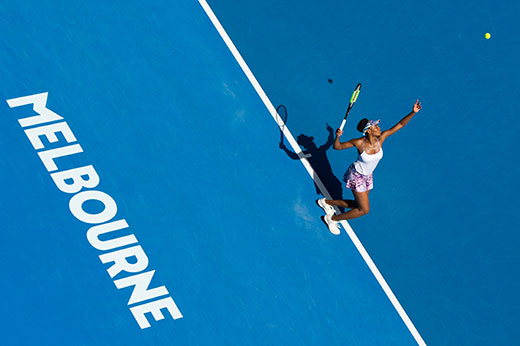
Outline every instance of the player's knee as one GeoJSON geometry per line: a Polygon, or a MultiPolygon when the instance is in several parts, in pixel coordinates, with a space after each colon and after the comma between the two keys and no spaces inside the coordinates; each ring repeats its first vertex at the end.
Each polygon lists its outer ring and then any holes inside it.
{"type": "Polygon", "coordinates": [[[369,213],[369,207],[363,207],[359,208],[359,209],[362,215],[365,215],[369,213]]]}

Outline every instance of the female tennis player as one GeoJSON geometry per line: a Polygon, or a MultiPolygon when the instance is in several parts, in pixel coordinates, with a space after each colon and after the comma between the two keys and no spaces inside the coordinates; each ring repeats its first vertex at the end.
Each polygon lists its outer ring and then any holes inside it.
{"type": "Polygon", "coordinates": [[[388,130],[382,132],[378,124],[381,120],[374,120],[362,119],[357,126],[357,130],[363,133],[363,137],[352,139],[346,142],[340,142],[339,138],[344,132],[340,129],[336,129],[336,136],[333,148],[337,150],[341,150],[356,147],[359,155],[356,161],[348,167],[343,179],[346,183],[346,187],[352,190],[354,196],[354,200],[327,200],[324,198],[317,201],[318,205],[324,210],[326,214],[323,218],[332,234],[340,234],[337,222],[341,220],[347,220],[356,218],[365,215],[369,212],[369,192],[373,187],[373,172],[383,156],[382,144],[389,136],[394,134],[408,123],[416,113],[422,108],[418,99],[413,106],[412,111],[402,119],[394,126],[388,130]],[[351,209],[339,215],[335,215],[335,210],[334,206],[351,209]]]}

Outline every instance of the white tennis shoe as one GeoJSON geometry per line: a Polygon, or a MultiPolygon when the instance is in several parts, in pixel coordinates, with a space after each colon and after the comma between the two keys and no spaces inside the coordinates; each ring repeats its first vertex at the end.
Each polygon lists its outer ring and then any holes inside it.
{"type": "Polygon", "coordinates": [[[335,214],[335,208],[325,202],[326,199],[324,198],[321,199],[318,199],[316,202],[318,205],[319,206],[324,210],[325,214],[331,216],[335,214]]]}
{"type": "Polygon", "coordinates": [[[339,235],[340,233],[340,232],[337,221],[332,220],[332,215],[324,215],[326,216],[322,216],[322,219],[326,224],[330,232],[335,235],[339,235]]]}

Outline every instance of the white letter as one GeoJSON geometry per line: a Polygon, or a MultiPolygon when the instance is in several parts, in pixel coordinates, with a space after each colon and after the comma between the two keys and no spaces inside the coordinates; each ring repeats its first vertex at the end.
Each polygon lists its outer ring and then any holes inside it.
{"type": "Polygon", "coordinates": [[[147,303],[130,308],[131,311],[139,325],[141,329],[150,327],[150,324],[144,315],[145,313],[150,312],[156,321],[164,319],[164,315],[162,313],[160,309],[167,308],[174,320],[183,317],[172,298],[168,297],[163,299],[147,303]]]}
{"type": "Polygon", "coordinates": [[[148,290],[150,284],[153,276],[156,270],[151,271],[145,272],[132,276],[118,280],[114,281],[114,283],[118,289],[124,288],[133,285],[135,286],[129,300],[128,305],[141,302],[150,299],[158,297],[164,295],[169,294],[165,286],[162,286],[148,290]]]}
{"type": "Polygon", "coordinates": [[[66,193],[76,193],[80,191],[83,187],[90,188],[96,187],[99,183],[99,177],[92,165],[86,166],[50,174],[51,178],[53,179],[57,187],[62,191],[66,193]],[[69,179],[73,180],[71,184],[67,184],[65,181],[69,179]],[[89,178],[86,180],[82,178],[84,176],[89,178]]]}
{"type": "Polygon", "coordinates": [[[55,133],[60,132],[63,134],[68,143],[76,141],[76,139],[74,135],[68,126],[66,122],[62,122],[53,124],[42,126],[25,130],[26,134],[34,148],[37,150],[44,148],[45,147],[38,136],[45,135],[50,144],[59,141],[55,133]]]}
{"type": "Polygon", "coordinates": [[[102,241],[99,239],[99,235],[118,230],[129,227],[125,220],[123,219],[104,224],[91,227],[87,232],[87,238],[91,245],[96,249],[104,251],[109,250],[131,244],[137,243],[137,239],[133,234],[113,239],[102,241]]]}
{"type": "Polygon", "coordinates": [[[63,119],[62,117],[50,110],[46,108],[46,105],[48,93],[46,92],[44,93],[36,94],[28,96],[6,100],[11,108],[31,104],[33,104],[33,110],[40,115],[21,119],[19,119],[19,122],[22,127],[25,127],[38,124],[45,123],[57,120],[63,119]]]}
{"type": "Polygon", "coordinates": [[[83,152],[82,148],[79,144],[75,144],[69,146],[52,149],[45,151],[38,152],[39,156],[46,168],[49,172],[54,171],[58,169],[54,161],[55,158],[61,157],[83,152]]]}
{"type": "Polygon", "coordinates": [[[79,220],[83,222],[92,224],[103,223],[113,218],[117,212],[117,206],[113,198],[104,192],[92,190],[84,191],[77,194],[72,197],[69,203],[69,207],[73,215],[79,220]],[[88,200],[96,200],[101,202],[105,205],[103,211],[97,214],[92,214],[88,213],[83,210],[83,203],[88,200]]]}
{"type": "Polygon", "coordinates": [[[145,270],[148,265],[148,258],[142,249],[140,245],[124,249],[101,255],[99,257],[103,263],[114,262],[114,264],[107,270],[109,274],[112,278],[122,271],[131,272],[139,272],[145,270]],[[125,260],[130,257],[136,257],[136,262],[132,264],[125,260]]]}

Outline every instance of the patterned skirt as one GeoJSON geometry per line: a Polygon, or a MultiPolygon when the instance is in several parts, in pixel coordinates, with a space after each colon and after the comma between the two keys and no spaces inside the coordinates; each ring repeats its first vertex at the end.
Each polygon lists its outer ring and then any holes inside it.
{"type": "Polygon", "coordinates": [[[364,192],[373,189],[373,174],[368,175],[364,175],[356,171],[356,170],[353,164],[349,166],[349,167],[344,175],[343,180],[346,184],[346,187],[356,192],[364,192]]]}

